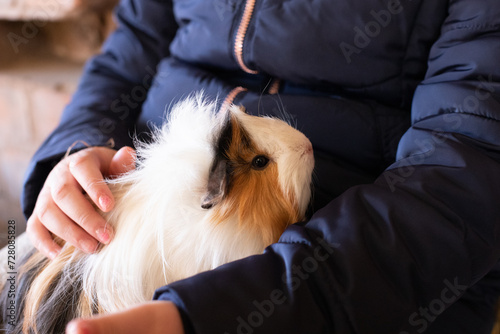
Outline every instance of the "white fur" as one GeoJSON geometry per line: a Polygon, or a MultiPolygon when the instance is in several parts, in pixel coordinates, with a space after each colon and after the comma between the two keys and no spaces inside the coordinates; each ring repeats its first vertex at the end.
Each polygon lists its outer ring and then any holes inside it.
{"type": "MultiPolygon", "coordinates": [[[[174,107],[165,126],[154,133],[154,143],[138,147],[138,156],[142,157],[137,170],[109,182],[117,202],[113,211],[105,216],[116,232],[113,241],[98,253],[81,258],[79,268],[83,274],[84,290],[87,295],[97,297],[93,302],[100,306],[100,312],[112,312],[151,298],[155,289],[171,282],[246,256],[262,252],[266,246],[255,233],[251,234],[238,224],[235,217],[217,224],[210,223],[210,210],[202,209],[201,205],[214,155],[213,148],[214,136],[220,128],[225,115],[217,115],[214,104],[205,103],[200,96],[185,101],[174,107]]],[[[305,136],[285,123],[276,119],[248,116],[235,107],[231,108],[258,146],[272,153],[278,164],[279,181],[285,192],[292,192],[303,214],[310,197],[310,186],[313,163],[310,144],[305,136]]]]}

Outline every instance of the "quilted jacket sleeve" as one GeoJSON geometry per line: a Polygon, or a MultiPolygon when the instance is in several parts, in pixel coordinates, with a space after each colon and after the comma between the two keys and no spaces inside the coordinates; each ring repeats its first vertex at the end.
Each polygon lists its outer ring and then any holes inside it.
{"type": "MultiPolygon", "coordinates": [[[[307,224],[295,225],[286,230],[279,242],[269,247],[264,254],[250,257],[157,290],[156,298],[173,300],[181,309],[188,332],[211,333],[421,333],[437,323],[440,315],[461,301],[461,297],[482,282],[498,261],[500,253],[500,87],[500,8],[496,0],[450,0],[449,14],[430,53],[428,74],[417,90],[414,99],[412,125],[400,142],[397,162],[384,172],[374,184],[352,188],[314,215],[307,224]]],[[[475,322],[476,305],[471,304],[460,317],[470,322],[475,322]]],[[[484,325],[477,321],[474,333],[486,332],[484,325]]],[[[440,333],[452,333],[451,324],[440,333]]]]}
{"type": "Polygon", "coordinates": [[[104,146],[112,137],[116,148],[132,144],[132,128],[155,75],[162,75],[156,73],[156,65],[161,59],[169,54],[169,45],[178,27],[174,18],[171,1],[153,0],[126,0],[121,2],[116,11],[118,25],[117,29],[107,41],[103,48],[102,53],[88,62],[78,89],[71,102],[65,109],[59,125],[37,151],[28,168],[22,199],[25,216],[30,216],[39,192],[47,175],[72,144],[79,141],[80,145],[74,148],[82,147],[80,140],[94,146],[104,146]]]}

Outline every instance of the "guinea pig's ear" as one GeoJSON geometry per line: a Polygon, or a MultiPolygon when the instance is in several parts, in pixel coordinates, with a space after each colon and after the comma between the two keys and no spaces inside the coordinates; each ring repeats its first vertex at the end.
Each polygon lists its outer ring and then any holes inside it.
{"type": "Polygon", "coordinates": [[[207,189],[207,192],[202,201],[202,208],[209,209],[221,202],[225,197],[229,191],[230,180],[231,176],[231,168],[227,154],[233,140],[233,122],[235,119],[229,110],[223,115],[222,114],[220,131],[214,143],[214,159],[209,174],[207,189]]]}
{"type": "Polygon", "coordinates": [[[228,162],[227,160],[221,157],[222,158],[217,159],[211,169],[209,176],[207,188],[207,192],[202,201],[201,207],[204,209],[210,209],[221,201],[225,196],[227,192],[229,183],[228,162]]]}

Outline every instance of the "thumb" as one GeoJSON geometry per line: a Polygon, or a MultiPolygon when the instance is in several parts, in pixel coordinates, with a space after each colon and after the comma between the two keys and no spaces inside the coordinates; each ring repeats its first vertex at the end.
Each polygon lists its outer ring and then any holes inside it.
{"type": "Polygon", "coordinates": [[[156,301],[143,304],[121,312],[104,315],[91,318],[74,320],[69,323],[66,329],[66,334],[135,334],[139,333],[158,334],[184,334],[180,317],[177,309],[173,303],[156,301]]]}
{"type": "Polygon", "coordinates": [[[110,176],[114,176],[125,173],[134,169],[135,169],[136,152],[132,147],[126,146],[116,152],[111,161],[109,166],[108,173],[110,176]]]}

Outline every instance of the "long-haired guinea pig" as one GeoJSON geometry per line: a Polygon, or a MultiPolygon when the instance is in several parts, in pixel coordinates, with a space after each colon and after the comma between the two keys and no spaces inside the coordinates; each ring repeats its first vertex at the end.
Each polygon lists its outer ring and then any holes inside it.
{"type": "Polygon", "coordinates": [[[56,260],[49,261],[36,251],[24,263],[18,289],[18,325],[7,330],[13,333],[62,333],[67,322],[76,317],[116,311],[150,299],[157,288],[169,283],[247,256],[263,252],[264,248],[277,240],[288,225],[303,220],[311,193],[310,186],[314,162],[311,143],[304,135],[283,121],[273,118],[251,116],[235,105],[226,111],[216,112],[215,103],[207,103],[199,95],[175,105],[163,127],[154,131],[152,143],[137,145],[138,160],[136,169],[108,182],[117,202],[111,213],[102,213],[115,230],[114,240],[94,254],[85,254],[67,243],[56,260]]]}

